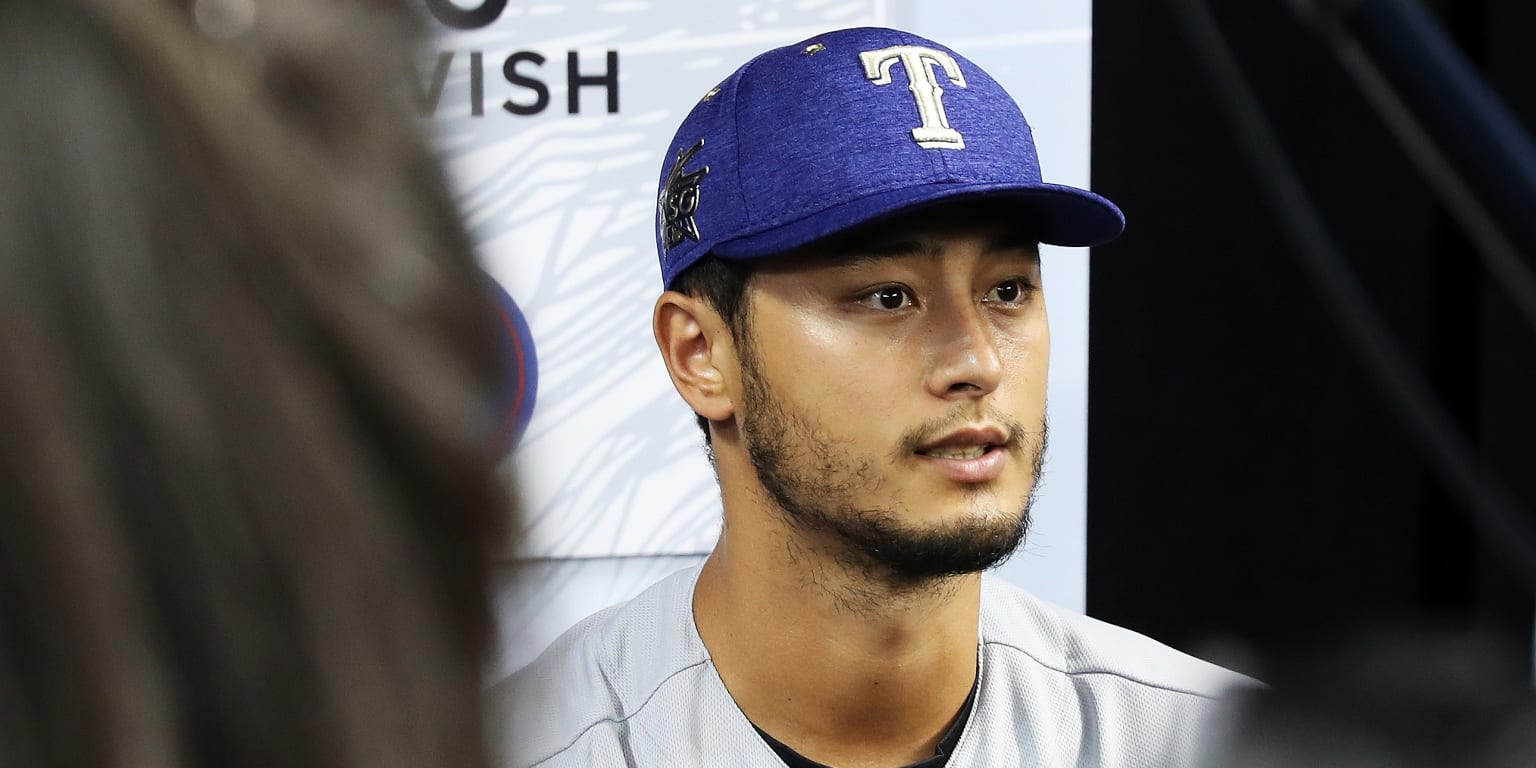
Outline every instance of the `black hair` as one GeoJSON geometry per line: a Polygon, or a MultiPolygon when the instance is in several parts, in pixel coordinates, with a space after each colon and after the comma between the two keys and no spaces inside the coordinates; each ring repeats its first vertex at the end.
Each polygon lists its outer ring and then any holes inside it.
{"type": "MultiPolygon", "coordinates": [[[[703,299],[724,319],[732,334],[733,340],[739,347],[747,343],[749,320],[746,304],[746,288],[752,272],[749,262],[730,261],[711,254],[707,254],[676,277],[671,286],[671,290],[703,299]]],[[[706,417],[696,414],[698,424],[703,434],[706,447],[711,445],[709,421],[706,417]]]]}
{"type": "Polygon", "coordinates": [[[404,102],[419,20],[404,0],[260,0],[258,15],[222,28],[186,0],[0,2],[0,343],[0,765],[60,768],[258,768],[485,768],[481,682],[492,626],[487,588],[490,546],[502,536],[505,494],[484,425],[503,379],[495,306],[420,124],[404,102]]]}

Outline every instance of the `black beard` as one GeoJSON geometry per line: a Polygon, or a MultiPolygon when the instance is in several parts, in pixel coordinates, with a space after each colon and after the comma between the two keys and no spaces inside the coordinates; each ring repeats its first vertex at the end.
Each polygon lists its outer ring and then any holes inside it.
{"type": "MultiPolygon", "coordinates": [[[[742,430],[745,445],[759,481],[781,509],[790,525],[812,539],[830,540],[839,563],[890,589],[907,590],[929,586],[953,576],[982,572],[1005,561],[1024,541],[1043,463],[1047,432],[1044,417],[1037,432],[1026,431],[1016,422],[999,422],[1011,434],[1007,449],[1033,462],[1034,482],[1016,515],[992,514],[971,515],[962,520],[923,527],[904,524],[898,508],[858,507],[856,498],[878,499],[883,481],[870,460],[851,461],[806,418],[787,412],[772,394],[759,372],[750,350],[742,348],[744,399],[742,430]]],[[[914,428],[901,442],[897,455],[903,458],[947,426],[960,423],[965,415],[957,412],[952,418],[914,428]]]]}

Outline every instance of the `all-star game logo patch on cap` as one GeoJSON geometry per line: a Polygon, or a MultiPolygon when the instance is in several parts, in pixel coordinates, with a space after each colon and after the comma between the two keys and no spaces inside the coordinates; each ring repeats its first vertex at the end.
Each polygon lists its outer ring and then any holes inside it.
{"type": "Polygon", "coordinates": [[[1110,241],[1124,229],[1124,217],[1113,203],[1087,190],[1043,182],[1029,125],[1015,102],[988,74],[953,50],[916,35],[892,29],[857,28],[831,32],[765,53],[748,62],[705,96],[685,119],[667,150],[658,187],[656,237],[664,285],[706,254],[742,261],[772,256],[884,216],[939,201],[981,196],[1016,200],[1044,244],[1088,247],[1110,241]]]}

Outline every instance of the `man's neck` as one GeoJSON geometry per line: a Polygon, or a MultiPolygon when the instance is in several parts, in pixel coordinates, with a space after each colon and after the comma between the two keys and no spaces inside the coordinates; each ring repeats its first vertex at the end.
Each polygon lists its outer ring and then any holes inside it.
{"type": "Polygon", "coordinates": [[[694,613],[699,632],[730,694],[754,724],[813,760],[835,766],[900,766],[930,756],[975,682],[980,581],[975,574],[917,588],[896,588],[867,578],[809,542],[766,509],[728,518],[727,529],[704,567],[695,590],[694,613]]]}

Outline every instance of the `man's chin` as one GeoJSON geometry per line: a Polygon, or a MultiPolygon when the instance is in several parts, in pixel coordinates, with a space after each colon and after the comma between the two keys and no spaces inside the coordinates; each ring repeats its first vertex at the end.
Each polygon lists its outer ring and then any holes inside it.
{"type": "Polygon", "coordinates": [[[978,514],[973,511],[969,518],[917,529],[857,524],[841,530],[845,543],[874,575],[899,584],[914,584],[984,571],[1003,562],[1022,544],[1028,528],[1028,512],[978,514]]]}

